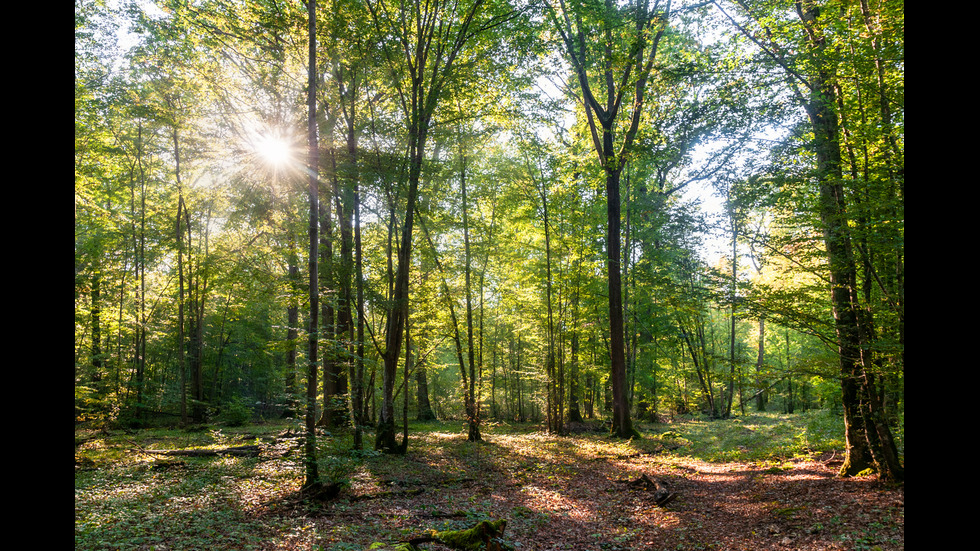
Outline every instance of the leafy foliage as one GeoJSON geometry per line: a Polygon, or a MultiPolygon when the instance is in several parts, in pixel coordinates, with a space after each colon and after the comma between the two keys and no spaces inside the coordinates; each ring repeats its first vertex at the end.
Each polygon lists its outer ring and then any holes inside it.
{"type": "MultiPolygon", "coordinates": [[[[742,418],[756,411],[798,413],[820,426],[813,409],[844,412],[838,329],[817,159],[820,137],[803,110],[814,75],[825,74],[837,100],[830,108],[838,123],[843,224],[853,245],[853,304],[866,320],[863,364],[881,402],[882,422],[901,432],[904,407],[904,14],[900,3],[802,1],[822,11],[816,27],[782,2],[725,3],[650,2],[435,2],[426,16],[383,1],[336,1],[318,15],[318,109],[321,258],[308,258],[302,162],[307,37],[302,5],[268,1],[160,2],[143,3],[76,2],[75,161],[75,420],[106,428],[228,423],[297,416],[307,336],[307,266],[318,263],[322,323],[316,334],[334,387],[318,387],[317,408],[340,411],[336,429],[374,426],[386,405],[399,425],[430,408],[441,421],[478,420],[485,424],[547,421],[552,432],[574,431],[582,422],[607,422],[613,413],[609,249],[616,248],[622,287],[624,397],[629,417],[641,423],[696,416],[742,418]],[[605,191],[610,170],[620,176],[621,231],[611,236],[605,191]],[[272,134],[290,145],[287,163],[268,164],[256,146],[272,134]],[[603,126],[588,117],[615,114],[608,126],[615,148],[602,153],[603,126]],[[817,47],[807,29],[826,37],[826,47],[817,47]],[[400,328],[388,324],[400,312],[406,316],[400,328]],[[586,98],[589,85],[609,91],[586,98]],[[400,268],[404,295],[395,293],[400,268]]],[[[742,460],[754,437],[772,439],[795,453],[813,432],[776,434],[769,423],[747,424],[706,455],[742,460]]]]}

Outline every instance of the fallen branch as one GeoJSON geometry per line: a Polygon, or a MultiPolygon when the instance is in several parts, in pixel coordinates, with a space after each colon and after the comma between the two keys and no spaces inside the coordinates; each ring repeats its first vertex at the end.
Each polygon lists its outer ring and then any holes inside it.
{"type": "Polygon", "coordinates": [[[424,492],[424,488],[416,488],[416,489],[385,491],[375,493],[356,496],[353,496],[348,500],[353,501],[360,501],[376,499],[389,497],[410,496],[418,495],[424,492]]]}
{"type": "Polygon", "coordinates": [[[227,455],[239,457],[258,457],[261,451],[260,445],[248,445],[218,449],[169,450],[165,451],[143,450],[146,453],[169,456],[202,457],[213,457],[227,455]]]}

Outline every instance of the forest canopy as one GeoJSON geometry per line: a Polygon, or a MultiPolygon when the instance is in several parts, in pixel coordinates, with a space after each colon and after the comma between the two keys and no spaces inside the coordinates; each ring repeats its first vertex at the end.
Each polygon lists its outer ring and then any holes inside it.
{"type": "Polygon", "coordinates": [[[842,476],[872,469],[887,481],[905,479],[893,433],[904,427],[904,2],[888,0],[471,0],[407,3],[390,0],[75,0],[75,422],[132,426],[305,417],[311,437],[315,425],[356,432],[355,444],[397,454],[410,445],[406,419],[460,419],[474,441],[487,420],[533,421],[560,435],[579,422],[600,419],[623,439],[637,434],[632,422],[699,414],[714,419],[744,415],[747,410],[791,412],[822,407],[844,417],[847,451],[842,476]]]}

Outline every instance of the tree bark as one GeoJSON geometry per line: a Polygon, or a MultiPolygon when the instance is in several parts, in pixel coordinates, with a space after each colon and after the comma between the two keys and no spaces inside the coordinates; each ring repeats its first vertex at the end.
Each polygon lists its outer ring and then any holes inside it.
{"type": "Polygon", "coordinates": [[[308,85],[307,96],[308,118],[308,152],[309,238],[308,263],[309,275],[309,302],[307,388],[305,423],[306,428],[305,453],[305,476],[304,489],[311,489],[320,486],[316,452],[316,414],[318,351],[318,328],[319,305],[318,270],[319,186],[318,169],[319,165],[316,106],[317,69],[316,56],[316,0],[308,0],[308,85]]]}
{"type": "Polygon", "coordinates": [[[762,374],[764,370],[765,352],[765,317],[760,317],[758,321],[758,329],[759,333],[758,344],[758,350],[756,366],[756,385],[760,390],[756,397],[756,409],[759,411],[765,411],[766,407],[766,393],[762,390],[764,386],[762,378],[762,374]]]}
{"type": "Polygon", "coordinates": [[[468,441],[481,441],[479,412],[476,399],[476,376],[473,315],[471,278],[472,269],[469,230],[466,177],[466,157],[463,153],[461,157],[462,165],[460,173],[464,243],[465,269],[465,289],[469,375],[469,386],[466,392],[466,412],[468,420],[468,441]]]}
{"type": "Polygon", "coordinates": [[[286,361],[286,384],[291,410],[297,403],[297,373],[296,369],[297,349],[299,334],[299,307],[298,300],[300,280],[295,234],[290,228],[288,239],[288,278],[290,294],[288,301],[287,312],[286,361]]]}
{"type": "MultiPolygon", "coordinates": [[[[818,207],[829,264],[832,308],[839,348],[842,393],[845,421],[847,452],[841,475],[852,475],[873,466],[884,480],[904,480],[904,468],[900,465],[887,423],[880,423],[880,410],[871,370],[870,360],[866,355],[870,349],[867,330],[862,324],[857,285],[857,270],[850,237],[842,168],[840,134],[832,76],[828,68],[820,66],[812,77],[809,100],[805,107],[814,131],[818,189],[818,207]]],[[[812,47],[822,54],[826,48],[825,39],[814,28],[820,10],[808,1],[805,6],[798,5],[799,15],[808,33],[812,47]]]]}
{"type": "Polygon", "coordinates": [[[417,421],[424,421],[435,420],[436,418],[431,406],[429,398],[426,367],[419,363],[416,368],[417,400],[417,421]]]}
{"type": "Polygon", "coordinates": [[[362,248],[360,228],[360,201],[359,182],[355,180],[354,199],[354,217],[355,277],[357,322],[356,349],[356,355],[350,378],[352,419],[354,426],[354,449],[361,449],[363,445],[361,426],[365,422],[364,401],[364,354],[365,326],[363,265],[362,248]]]}

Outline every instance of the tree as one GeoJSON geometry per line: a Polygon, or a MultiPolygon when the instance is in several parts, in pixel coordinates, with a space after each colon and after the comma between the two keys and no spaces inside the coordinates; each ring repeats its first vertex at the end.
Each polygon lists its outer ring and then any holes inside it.
{"type": "Polygon", "coordinates": [[[368,0],[367,4],[374,24],[379,33],[391,39],[382,41],[383,55],[396,90],[407,128],[407,158],[408,162],[407,189],[392,297],[386,318],[382,405],[375,448],[390,453],[399,449],[395,442],[393,398],[396,372],[408,308],[410,270],[416,205],[429,135],[440,100],[455,75],[459,58],[476,42],[476,38],[510,20],[514,15],[508,10],[498,13],[486,8],[483,0],[475,0],[462,4],[441,0],[421,5],[410,6],[384,0],[368,0]]]}
{"type": "Polygon", "coordinates": [[[464,246],[464,264],[467,338],[467,348],[469,371],[469,385],[465,393],[465,403],[468,422],[468,441],[482,441],[479,427],[479,413],[476,394],[476,381],[477,377],[476,354],[474,343],[473,298],[471,277],[472,273],[472,258],[470,240],[469,209],[467,203],[467,155],[461,144],[459,157],[460,163],[459,178],[461,194],[461,200],[464,246]]]}
{"type": "Polygon", "coordinates": [[[653,70],[661,40],[668,26],[667,21],[671,13],[671,1],[667,0],[662,9],[658,0],[651,9],[647,1],[631,2],[623,6],[607,0],[601,5],[584,3],[566,4],[565,0],[549,3],[552,21],[561,39],[562,52],[574,72],[581,95],[579,101],[586,114],[595,152],[605,174],[607,215],[606,238],[610,336],[610,374],[613,392],[613,433],[628,439],[634,434],[630,418],[626,382],[625,341],[622,296],[620,177],[631,152],[642,117],[647,82],[653,70]],[[624,107],[624,101],[631,101],[631,105],[624,107]]]}
{"type": "MultiPolygon", "coordinates": [[[[796,24],[780,20],[777,11],[754,10],[742,2],[736,2],[736,7],[748,21],[739,21],[715,1],[717,8],[782,71],[795,98],[806,114],[813,137],[812,150],[814,157],[813,178],[817,192],[816,209],[829,269],[831,302],[838,349],[846,431],[847,455],[840,474],[853,475],[873,465],[884,479],[903,480],[904,475],[888,424],[883,417],[880,396],[876,386],[871,351],[875,348],[872,312],[861,304],[853,232],[849,227],[854,219],[849,208],[849,194],[844,176],[844,137],[848,131],[844,116],[839,54],[853,29],[841,28],[848,18],[829,19],[821,2],[801,1],[795,3],[796,24]],[[790,32],[777,35],[770,26],[779,24],[790,32]],[[749,25],[757,26],[761,32],[750,29],[749,25]],[[788,43],[800,49],[794,53],[788,43]]],[[[886,93],[881,112],[886,127],[887,159],[895,159],[897,141],[886,93]]],[[[861,2],[861,18],[867,21],[868,3],[861,2]]],[[[875,52],[876,72],[880,75],[882,59],[875,52]]]]}
{"type": "Polygon", "coordinates": [[[305,476],[304,488],[313,489],[320,485],[317,461],[316,438],[316,389],[318,362],[319,279],[318,275],[319,241],[318,237],[319,223],[319,162],[316,91],[318,82],[316,36],[317,25],[316,14],[316,0],[308,0],[307,5],[309,46],[307,103],[308,113],[307,126],[308,154],[309,240],[308,259],[309,303],[307,375],[307,388],[305,422],[306,429],[305,452],[305,476]]]}

